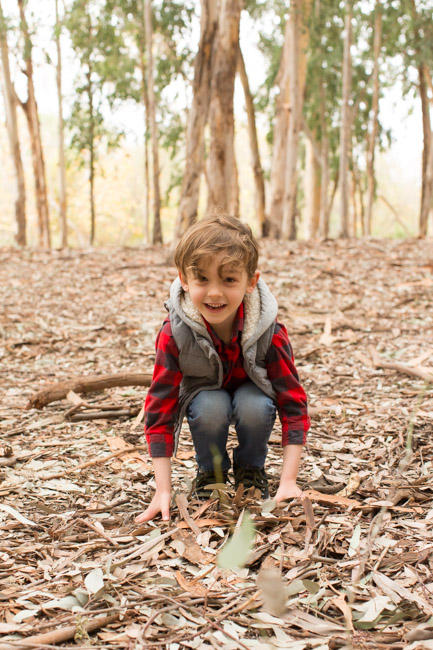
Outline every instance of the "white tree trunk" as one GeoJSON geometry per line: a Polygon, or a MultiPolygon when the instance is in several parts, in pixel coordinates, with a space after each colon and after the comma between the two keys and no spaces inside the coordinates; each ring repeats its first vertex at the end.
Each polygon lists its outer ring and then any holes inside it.
{"type": "Polygon", "coordinates": [[[340,237],[346,238],[349,237],[349,193],[348,162],[350,139],[350,127],[351,123],[350,114],[350,100],[352,73],[352,68],[350,48],[352,41],[352,4],[353,0],[347,0],[346,6],[344,50],[343,61],[343,80],[340,141],[340,159],[339,170],[340,192],[340,237]]]}
{"type": "Polygon", "coordinates": [[[66,198],[66,170],[65,161],[64,138],[63,98],[62,93],[62,65],[60,35],[60,27],[58,7],[58,0],[55,0],[56,24],[56,34],[57,66],[56,74],[58,103],[58,136],[59,140],[58,144],[59,148],[59,207],[61,231],[61,247],[65,249],[68,245],[67,226],[67,218],[66,211],[67,207],[66,198]]]}

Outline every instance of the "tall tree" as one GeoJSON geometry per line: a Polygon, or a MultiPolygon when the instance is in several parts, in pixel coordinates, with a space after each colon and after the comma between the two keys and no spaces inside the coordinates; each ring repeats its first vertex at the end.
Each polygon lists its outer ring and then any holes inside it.
{"type": "Polygon", "coordinates": [[[118,146],[123,133],[106,127],[104,119],[104,109],[114,109],[119,101],[127,97],[135,67],[135,63],[130,56],[122,33],[117,22],[112,20],[112,14],[110,4],[97,1],[91,3],[87,0],[74,0],[66,21],[75,53],[81,64],[74,87],[75,97],[68,125],[72,133],[71,145],[76,152],[81,166],[88,169],[90,215],[90,242],[92,246],[95,242],[96,230],[95,182],[100,148],[104,145],[108,149],[118,146]]]}
{"type": "Polygon", "coordinates": [[[48,201],[46,180],[45,165],[37,103],[35,93],[33,77],[32,43],[24,9],[24,0],[17,0],[20,14],[20,28],[24,43],[23,50],[23,56],[25,68],[25,74],[27,85],[27,99],[20,102],[26,116],[29,130],[31,146],[35,187],[36,202],[38,218],[39,245],[50,249],[51,244],[48,201]]]}
{"type": "Polygon", "coordinates": [[[269,226],[269,234],[275,237],[279,237],[281,233],[281,227],[283,216],[284,175],[287,146],[287,135],[289,127],[289,104],[290,88],[289,83],[290,39],[291,21],[287,20],[285,26],[284,44],[281,53],[279,66],[276,78],[276,82],[279,89],[275,104],[275,125],[273,131],[272,162],[271,167],[270,185],[269,226]]]}
{"type": "Polygon", "coordinates": [[[345,30],[343,64],[343,78],[342,101],[341,117],[340,140],[340,161],[339,170],[340,192],[340,236],[346,239],[349,235],[349,194],[348,169],[351,122],[350,102],[352,78],[352,61],[351,57],[353,0],[346,0],[345,30]]]}
{"type": "Polygon", "coordinates": [[[217,32],[218,18],[218,2],[214,0],[201,0],[200,40],[194,66],[193,97],[188,116],[186,139],[186,147],[185,168],[182,181],[178,215],[176,227],[176,237],[180,237],[187,227],[197,219],[197,214],[200,184],[200,179],[204,164],[204,131],[208,119],[215,38],[217,32]]]}
{"type": "Polygon", "coordinates": [[[148,105],[152,147],[153,163],[153,188],[154,194],[153,198],[154,208],[153,243],[162,243],[162,236],[160,214],[160,190],[159,181],[160,169],[159,165],[158,134],[156,119],[154,80],[153,54],[152,49],[153,42],[152,33],[152,13],[151,0],[145,0],[144,12],[146,35],[147,73],[148,105]]]}
{"type": "Polygon", "coordinates": [[[60,37],[61,33],[61,23],[59,17],[59,13],[58,0],[55,0],[55,13],[56,17],[55,34],[57,57],[56,75],[58,106],[58,136],[59,158],[59,207],[61,230],[61,247],[66,248],[68,244],[66,204],[66,170],[65,159],[64,136],[63,98],[62,87],[62,58],[60,37]]]}
{"type": "Polygon", "coordinates": [[[258,224],[262,235],[266,235],[265,196],[265,189],[264,174],[261,162],[256,123],[254,101],[249,82],[245,64],[241,49],[239,47],[238,62],[239,73],[244,92],[246,109],[248,122],[248,131],[253,171],[256,193],[256,211],[258,224]]]}
{"type": "Polygon", "coordinates": [[[21,152],[19,136],[17,114],[16,108],[17,104],[17,100],[10,73],[9,56],[7,37],[7,31],[2,6],[0,1],[0,50],[2,69],[3,91],[6,114],[6,123],[17,183],[17,197],[15,203],[15,213],[17,228],[15,239],[18,245],[22,246],[26,246],[27,241],[26,236],[26,207],[25,180],[21,152]]]}
{"type": "Polygon", "coordinates": [[[242,0],[221,0],[216,48],[211,87],[210,113],[209,117],[210,133],[210,145],[207,176],[208,180],[208,205],[220,207],[234,215],[239,216],[239,197],[237,179],[237,170],[234,146],[234,110],[233,106],[234,86],[239,48],[239,29],[242,0]]]}
{"type": "Polygon", "coordinates": [[[312,0],[292,0],[290,4],[289,24],[290,28],[289,35],[290,59],[289,84],[290,89],[289,104],[290,115],[289,128],[287,136],[287,143],[285,167],[285,189],[283,207],[282,225],[281,230],[283,238],[296,239],[296,221],[297,187],[298,176],[297,171],[298,161],[299,139],[302,123],[302,115],[306,75],[307,51],[309,38],[308,21],[312,0]]]}
{"type": "Polygon", "coordinates": [[[363,224],[363,232],[366,236],[371,234],[371,227],[373,207],[375,196],[375,182],[374,165],[375,151],[379,126],[378,120],[379,108],[379,62],[382,43],[382,0],[376,0],[374,20],[373,70],[372,81],[373,90],[372,101],[372,113],[370,131],[368,140],[367,161],[368,197],[367,209],[365,213],[365,218],[363,224]]]}

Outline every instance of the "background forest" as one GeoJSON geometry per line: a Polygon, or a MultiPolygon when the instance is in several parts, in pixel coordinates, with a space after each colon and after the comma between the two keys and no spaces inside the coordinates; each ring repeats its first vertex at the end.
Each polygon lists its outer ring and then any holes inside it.
{"type": "Polygon", "coordinates": [[[432,207],[433,159],[431,107],[433,100],[433,0],[245,0],[153,0],[56,0],[40,3],[30,0],[0,0],[0,20],[3,116],[0,127],[0,235],[2,243],[45,247],[152,243],[171,240],[209,206],[216,205],[246,219],[258,233],[288,239],[336,236],[426,236],[432,207]],[[419,160],[406,153],[396,161],[388,150],[403,135],[405,111],[419,115],[419,160]]]}

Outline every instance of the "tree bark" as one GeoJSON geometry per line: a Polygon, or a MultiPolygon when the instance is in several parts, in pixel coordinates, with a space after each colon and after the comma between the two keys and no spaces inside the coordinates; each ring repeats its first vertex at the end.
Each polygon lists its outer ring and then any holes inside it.
{"type": "Polygon", "coordinates": [[[211,97],[209,111],[210,139],[210,147],[208,163],[208,207],[217,206],[238,217],[239,211],[238,185],[236,181],[237,171],[235,165],[234,132],[234,109],[233,105],[234,87],[239,47],[239,28],[242,0],[221,0],[216,47],[211,86],[211,97]]]}
{"type": "Polygon", "coordinates": [[[152,378],[152,374],[140,373],[120,373],[113,375],[93,375],[84,377],[80,377],[50,385],[34,394],[28,402],[27,409],[33,408],[40,409],[52,402],[64,399],[70,391],[77,393],[83,393],[97,392],[109,388],[119,386],[150,386],[152,378]]]}
{"type": "Polygon", "coordinates": [[[309,38],[307,23],[311,7],[311,0],[291,0],[289,21],[290,25],[290,69],[289,76],[290,98],[290,119],[287,140],[287,147],[285,165],[285,185],[281,234],[283,238],[296,239],[297,176],[299,137],[301,128],[307,65],[307,50],[309,38]]]}
{"type": "Polygon", "coordinates": [[[329,235],[330,205],[328,198],[328,190],[330,174],[329,171],[329,145],[328,130],[326,118],[326,95],[324,82],[321,79],[320,90],[320,111],[321,133],[321,192],[320,207],[319,228],[320,236],[326,239],[329,235]]]}
{"type": "Polygon", "coordinates": [[[371,127],[368,141],[367,162],[368,193],[367,208],[363,225],[363,234],[369,236],[371,233],[371,227],[373,207],[376,187],[374,168],[375,149],[378,131],[379,95],[379,61],[382,42],[382,9],[381,0],[376,0],[374,28],[374,45],[373,49],[374,63],[372,81],[373,85],[372,108],[372,116],[371,127]]]}
{"type": "Polygon", "coordinates": [[[253,97],[250,88],[244,60],[241,49],[239,47],[238,62],[239,73],[244,92],[246,109],[248,121],[248,130],[256,194],[256,210],[257,218],[261,234],[266,235],[265,197],[265,191],[264,174],[261,162],[256,125],[255,112],[253,97]]]}
{"type": "Polygon", "coordinates": [[[201,174],[204,166],[204,131],[208,119],[211,89],[212,68],[214,57],[215,40],[217,32],[219,4],[217,0],[201,0],[201,21],[199,45],[194,67],[193,96],[192,103],[188,115],[186,142],[186,154],[185,169],[182,181],[178,215],[177,219],[175,236],[178,239],[188,227],[196,221],[197,217],[201,174]]]}
{"type": "Polygon", "coordinates": [[[50,249],[51,243],[49,220],[49,213],[46,181],[45,166],[36,97],[35,93],[33,79],[32,46],[27,23],[24,11],[24,0],[17,0],[20,14],[20,24],[22,33],[24,40],[24,51],[25,73],[27,81],[27,88],[28,96],[26,102],[20,102],[27,119],[30,137],[35,184],[36,203],[38,215],[39,233],[39,246],[50,249]]]}
{"type": "Polygon", "coordinates": [[[318,160],[311,140],[307,137],[306,142],[305,184],[305,205],[306,235],[308,239],[313,239],[317,237],[319,230],[321,204],[321,184],[320,161],[318,160]]]}
{"type": "Polygon", "coordinates": [[[424,141],[422,163],[422,185],[421,204],[419,220],[419,237],[427,237],[429,215],[432,209],[433,187],[433,132],[431,124],[429,101],[427,91],[428,79],[430,74],[426,64],[420,63],[418,67],[419,77],[419,84],[422,107],[423,123],[423,137],[424,141]]]}
{"type": "Polygon", "coordinates": [[[59,209],[61,229],[61,247],[65,249],[68,245],[67,230],[66,199],[66,174],[64,144],[64,129],[63,106],[62,83],[62,65],[60,35],[60,27],[58,5],[58,0],[55,0],[56,26],[56,35],[57,65],[56,76],[58,99],[58,116],[59,124],[58,128],[59,148],[59,209]]]}
{"type": "Polygon", "coordinates": [[[144,13],[146,36],[147,74],[148,103],[149,109],[149,118],[151,130],[151,134],[153,166],[154,213],[153,232],[153,236],[152,240],[154,244],[162,243],[162,235],[160,213],[160,192],[159,179],[160,173],[159,162],[158,139],[158,133],[156,119],[155,97],[154,86],[154,72],[152,46],[153,42],[152,33],[152,13],[151,0],[144,0],[144,13]]]}
{"type": "Polygon", "coordinates": [[[17,197],[15,203],[15,211],[17,230],[15,237],[16,241],[19,246],[26,246],[27,242],[26,235],[26,217],[25,204],[26,200],[25,189],[25,179],[21,153],[16,107],[17,103],[15,92],[10,75],[9,56],[6,27],[2,8],[0,3],[0,49],[2,68],[3,90],[6,113],[6,122],[11,152],[15,170],[17,185],[17,197]]]}
{"type": "Polygon", "coordinates": [[[273,137],[272,158],[270,184],[270,203],[268,213],[268,229],[270,236],[280,238],[283,212],[284,177],[287,143],[287,136],[289,125],[289,99],[290,95],[289,76],[290,44],[290,21],[286,20],[284,42],[276,80],[279,87],[279,93],[276,99],[275,123],[273,137]]]}
{"type": "Polygon", "coordinates": [[[345,238],[349,237],[349,197],[348,160],[350,140],[350,127],[351,123],[350,114],[350,104],[349,106],[352,78],[352,66],[350,49],[352,41],[352,4],[353,0],[347,0],[346,6],[344,50],[343,61],[343,80],[340,141],[340,160],[339,169],[340,191],[340,237],[345,238]]]}
{"type": "MultiPolygon", "coordinates": [[[[141,84],[141,88],[144,110],[144,135],[143,139],[144,159],[144,238],[146,243],[150,243],[150,195],[149,190],[150,186],[149,179],[150,177],[149,166],[148,138],[150,131],[149,111],[148,98],[148,94],[146,76],[145,51],[145,47],[142,39],[139,40],[140,56],[141,84]]],[[[145,32],[145,7],[144,0],[142,0],[142,21],[143,35],[145,32]]]]}

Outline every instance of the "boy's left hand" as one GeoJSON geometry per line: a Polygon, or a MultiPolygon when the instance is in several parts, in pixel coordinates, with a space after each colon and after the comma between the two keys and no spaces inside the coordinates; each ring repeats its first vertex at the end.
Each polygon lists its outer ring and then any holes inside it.
{"type": "Polygon", "coordinates": [[[299,498],[303,498],[303,493],[294,480],[289,481],[281,482],[274,498],[277,503],[286,499],[299,498]]]}

